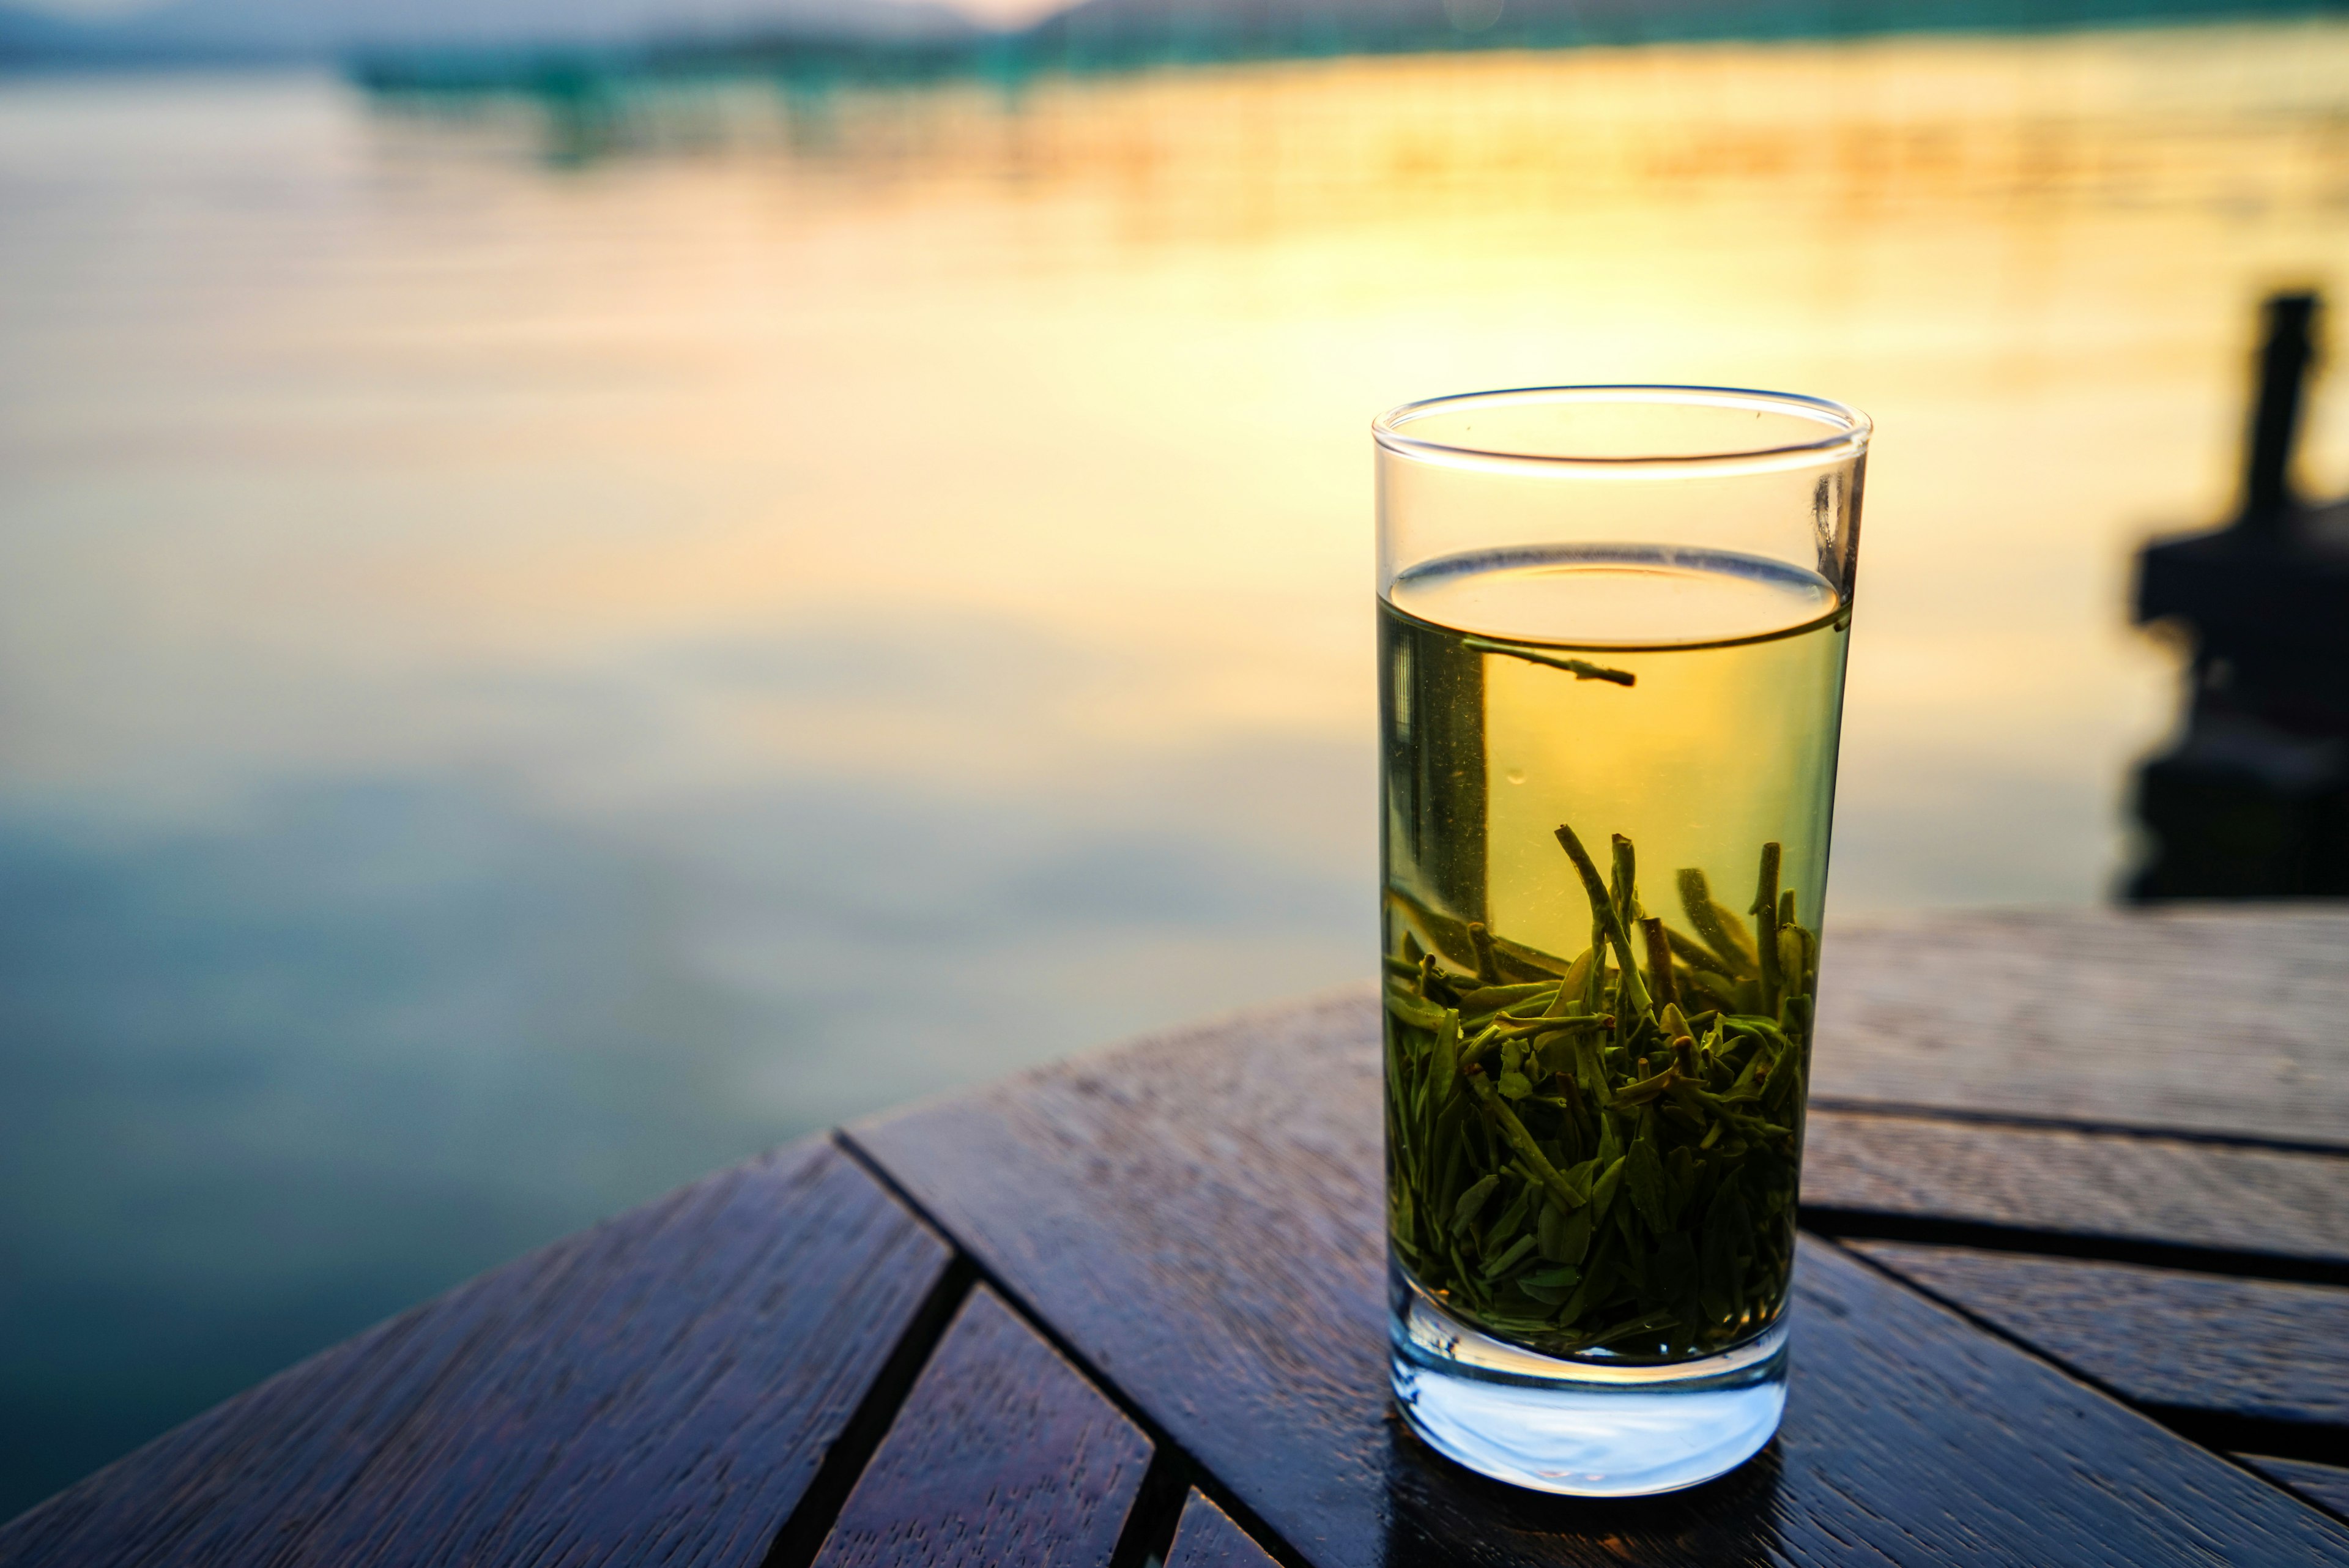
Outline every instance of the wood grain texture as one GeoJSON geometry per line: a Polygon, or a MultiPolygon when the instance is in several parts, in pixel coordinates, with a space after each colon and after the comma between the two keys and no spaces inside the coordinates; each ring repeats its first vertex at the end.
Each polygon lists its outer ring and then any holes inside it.
{"type": "Polygon", "coordinates": [[[982,1286],[965,1303],[854,1489],[816,1560],[818,1568],[882,1568],[885,1565],[987,1568],[1010,1563],[1066,1568],[1102,1568],[1108,1563],[1153,1455],[1150,1440],[1055,1350],[982,1286]]]}
{"type": "Polygon", "coordinates": [[[950,1259],[945,1243],[827,1140],[812,1140],[721,1174],[469,1283],[217,1407],[39,1507],[0,1532],[0,1563],[36,1564],[755,1564],[950,1259]]]}
{"type": "Polygon", "coordinates": [[[1802,1192],[1804,1206],[1893,1215],[1931,1216],[2080,1236],[2146,1240],[2349,1265],[2349,1158],[2139,1137],[1959,1123],[1814,1109],[1808,1116],[1802,1192]]]}
{"type": "Polygon", "coordinates": [[[1830,921],[1823,959],[1814,1095],[2346,1144],[2349,1140],[2349,912],[2336,905],[2266,905],[1922,916],[1847,926],[1830,921]]]}
{"type": "Polygon", "coordinates": [[[2349,1468],[2256,1455],[2238,1455],[2238,1459],[2271,1479],[2338,1515],[2349,1519],[2349,1468]]]}
{"type": "Polygon", "coordinates": [[[2139,1405],[2209,1411],[2282,1422],[2349,1427],[2349,1290],[2206,1275],[2104,1262],[1865,1241],[1849,1244],[1869,1259],[2139,1405]]]}
{"type": "Polygon", "coordinates": [[[1797,1280],[1793,1398],[1780,1438],[1756,1463],[1697,1491],[1644,1503],[1606,1505],[1536,1497],[1481,1481],[1424,1451],[1395,1427],[1386,1396],[1376,1028],[1371,997],[1351,992],[1160,1039],[1017,1081],[987,1095],[867,1123],[854,1137],[1003,1282],[1296,1552],[1322,1565],[1681,1563],[2157,1564],[2230,1561],[2349,1563],[2349,1532],[2322,1514],[2003,1344],[1831,1247],[1806,1243],[1797,1280]]]}
{"type": "Polygon", "coordinates": [[[1277,1568],[1276,1563],[1218,1506],[1195,1489],[1188,1494],[1164,1568],[1277,1568]]]}

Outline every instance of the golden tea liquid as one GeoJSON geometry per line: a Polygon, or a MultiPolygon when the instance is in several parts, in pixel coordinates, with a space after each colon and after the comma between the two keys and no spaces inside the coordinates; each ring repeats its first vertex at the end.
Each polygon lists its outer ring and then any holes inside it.
{"type": "Polygon", "coordinates": [[[1847,607],[1824,578],[1784,564],[1722,551],[1589,546],[1488,552],[1424,564],[1398,578],[1381,606],[1391,1230],[1398,1266],[1443,1309],[1489,1333],[1548,1352],[1672,1359],[1750,1339],[1777,1316],[1791,1266],[1795,1179],[1848,622],[1847,607]]]}

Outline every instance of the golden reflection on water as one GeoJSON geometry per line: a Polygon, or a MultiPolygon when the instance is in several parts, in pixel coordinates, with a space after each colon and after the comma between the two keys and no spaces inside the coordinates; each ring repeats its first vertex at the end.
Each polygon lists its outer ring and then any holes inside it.
{"type": "MultiPolygon", "coordinates": [[[[10,439],[12,504],[43,540],[21,628],[16,786],[151,789],[153,758],[227,788],[257,774],[487,755],[553,802],[647,807],[781,771],[1106,802],[1143,774],[1275,742],[1357,759],[1370,732],[1367,417],[1403,399],[1487,386],[1634,379],[1788,387],[1854,401],[1877,416],[1837,855],[1838,907],[2096,898],[2121,857],[2124,767],[2167,723],[2171,665],[2123,625],[2129,547],[2153,525],[2217,517],[2231,487],[2251,306],[2272,284],[2337,285],[2349,229],[2349,26],[2309,26],[1334,61],[797,97],[747,84],[624,92],[590,116],[512,103],[375,108],[323,83],[150,87],[130,117],[99,88],[13,88],[4,112],[51,130],[112,112],[110,140],[65,151],[120,188],[120,213],[72,210],[12,247],[49,290],[11,314],[27,421],[10,439]],[[999,683],[944,676],[920,654],[951,627],[1032,647],[1036,669],[999,683]],[[641,705],[651,732],[523,694],[548,682],[641,705]],[[718,678],[679,648],[766,648],[764,674],[718,678]],[[191,177],[178,201],[138,195],[167,166],[191,177]],[[68,524],[102,513],[116,536],[102,549],[68,524]]],[[[1340,875],[1368,875],[1367,771],[1334,761],[1276,802],[1227,776],[1189,826],[1340,875]]],[[[2337,486],[2349,449],[2349,399],[2319,406],[2309,466],[2337,486]]]]}
{"type": "MultiPolygon", "coordinates": [[[[636,323],[630,343],[708,355],[644,453],[758,466],[698,528],[528,570],[530,616],[616,625],[823,613],[896,622],[923,602],[1010,616],[1105,657],[1121,671],[1055,712],[957,738],[956,753],[1011,774],[1081,767],[1095,745],[1147,750],[1271,730],[1354,737],[1366,726],[1364,417],[1394,400],[1474,387],[1622,379],[1785,386],[1858,402],[1879,420],[1848,731],[1838,891],[1844,905],[2098,897],[2120,857],[2123,770],[2167,722],[2169,664],[2123,627],[2128,549],[2152,525],[2216,518],[2230,493],[2251,305],[2276,283],[2337,284],[2349,227],[2349,28],[2296,26],[1319,62],[777,100],[759,88],[672,90],[621,101],[595,135],[613,157],[578,176],[562,203],[605,215],[586,242],[624,252],[548,333],[575,343],[580,315],[636,323]]],[[[923,766],[936,736],[855,704],[769,724],[842,765],[923,766]]],[[[379,119],[378,157],[487,145],[492,131],[379,119]]],[[[2320,406],[2309,467],[2338,485],[2349,424],[2342,400],[2320,406]]]]}

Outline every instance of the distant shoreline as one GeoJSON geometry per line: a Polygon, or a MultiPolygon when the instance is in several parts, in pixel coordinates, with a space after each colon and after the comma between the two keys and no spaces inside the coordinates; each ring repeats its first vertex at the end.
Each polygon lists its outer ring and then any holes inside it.
{"type": "Polygon", "coordinates": [[[2349,19],[2349,0],[1376,0],[1342,12],[1322,0],[1085,0],[1025,28],[890,36],[771,29],[620,42],[379,44],[349,47],[143,46],[129,36],[106,44],[103,27],[37,18],[37,31],[72,34],[53,47],[30,46],[18,28],[26,14],[0,9],[0,76],[336,71],[371,94],[574,96],[602,84],[762,78],[811,87],[878,87],[1300,59],[1745,42],[1819,42],[1906,36],[2033,36],[2157,27],[2349,19]]]}

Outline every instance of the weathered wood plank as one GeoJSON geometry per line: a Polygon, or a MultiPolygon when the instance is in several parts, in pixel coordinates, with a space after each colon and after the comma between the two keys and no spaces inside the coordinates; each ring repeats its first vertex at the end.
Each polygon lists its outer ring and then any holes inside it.
{"type": "Polygon", "coordinates": [[[1223,1510],[1195,1489],[1189,1494],[1165,1561],[1165,1568],[1275,1568],[1275,1562],[1223,1510]]]}
{"type": "Polygon", "coordinates": [[[726,1172],[481,1278],[211,1411],[41,1506],[0,1532],[0,1563],[60,1565],[533,1563],[756,1564],[950,1260],[946,1244],[827,1140],[812,1140],[726,1172]]]}
{"type": "Polygon", "coordinates": [[[1107,1565],[1153,1455],[1149,1438],[1050,1346],[982,1285],[965,1303],[849,1499],[816,1560],[818,1568],[954,1568],[1017,1563],[1071,1568],[1107,1565]]]}
{"type": "Polygon", "coordinates": [[[2230,1251],[2332,1266],[2307,1271],[2320,1280],[2349,1269],[2349,1159],[2146,1137],[1945,1122],[1815,1109],[1808,1118],[1802,1197],[1805,1208],[1978,1222],[2087,1238],[2168,1243],[2230,1251]]]}
{"type": "Polygon", "coordinates": [[[2242,1462],[2340,1516],[2349,1519],[2349,1468],[2258,1455],[2237,1455],[2242,1462]]]}
{"type": "Polygon", "coordinates": [[[2213,1413],[2242,1419],[2342,1429],[2335,1440],[2349,1449],[2349,1289],[2237,1279],[2095,1262],[1862,1241],[1850,1244],[1866,1257],[2138,1405],[2165,1411],[2213,1413]]]}
{"type": "Polygon", "coordinates": [[[2344,1144],[2349,1137],[2349,910],[2332,905],[2273,905],[1947,914],[1828,927],[1820,991],[1820,1036],[1812,1089],[1820,1096],[2344,1144]]]}
{"type": "Polygon", "coordinates": [[[1806,1245],[1796,1293],[1795,1386],[1785,1428],[1762,1460],[1705,1489],[1658,1502],[1607,1506],[1535,1497],[1484,1483],[1426,1453],[1392,1425],[1386,1389],[1375,1004],[1350,993],[1169,1037],[1019,1080],[986,1095],[871,1122],[854,1137],[990,1270],[1293,1548],[1316,1564],[1724,1563],[2075,1563],[2151,1565],[2225,1560],[2349,1563],[2349,1531],[1988,1334],[1828,1246],[1806,1245]]]}

